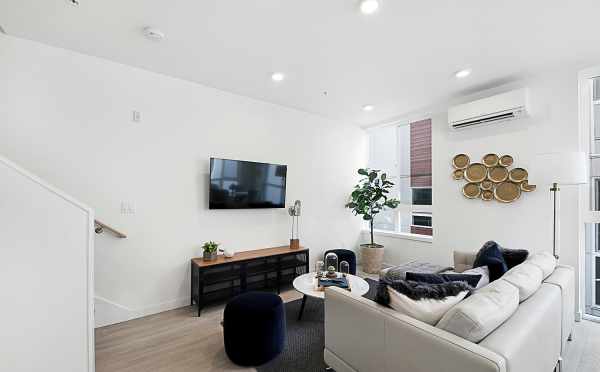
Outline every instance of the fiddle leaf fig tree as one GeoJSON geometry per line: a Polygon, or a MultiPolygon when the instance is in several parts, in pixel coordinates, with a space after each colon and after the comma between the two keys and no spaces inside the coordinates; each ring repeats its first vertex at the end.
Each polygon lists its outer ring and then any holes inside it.
{"type": "Polygon", "coordinates": [[[359,175],[364,176],[354,188],[346,205],[356,215],[361,215],[364,221],[369,221],[370,227],[370,231],[371,247],[379,247],[374,242],[373,232],[374,228],[374,219],[377,214],[388,208],[394,209],[400,204],[400,200],[389,197],[390,191],[395,184],[387,179],[387,174],[379,170],[372,170],[368,168],[362,168],[357,171],[359,175]]]}

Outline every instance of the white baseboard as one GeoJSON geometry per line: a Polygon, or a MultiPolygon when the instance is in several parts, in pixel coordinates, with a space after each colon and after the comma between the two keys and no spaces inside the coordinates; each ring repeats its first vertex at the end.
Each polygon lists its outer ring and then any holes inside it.
{"type": "Polygon", "coordinates": [[[95,327],[97,328],[151,315],[166,311],[171,310],[189,305],[190,297],[180,298],[152,305],[139,309],[132,309],[99,296],[95,296],[95,327]]]}
{"type": "Polygon", "coordinates": [[[130,319],[131,309],[119,304],[118,304],[100,296],[95,296],[94,301],[95,327],[97,328],[112,324],[119,323],[130,319]]]}
{"type": "Polygon", "coordinates": [[[190,302],[190,297],[184,297],[182,298],[174,299],[172,300],[156,304],[140,309],[133,311],[130,319],[133,319],[155,314],[187,306],[189,306],[190,302]]]}

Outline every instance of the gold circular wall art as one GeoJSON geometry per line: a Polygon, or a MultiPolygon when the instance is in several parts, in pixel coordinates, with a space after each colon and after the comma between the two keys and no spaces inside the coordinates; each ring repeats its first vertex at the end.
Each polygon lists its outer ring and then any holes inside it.
{"type": "Polygon", "coordinates": [[[465,184],[462,190],[465,197],[472,199],[479,197],[481,190],[479,186],[479,184],[472,182],[465,184]]]}
{"type": "Polygon", "coordinates": [[[507,180],[507,179],[509,175],[509,171],[505,167],[501,166],[495,166],[491,168],[490,168],[488,172],[488,176],[491,181],[495,183],[499,183],[507,180]]]}
{"type": "Polygon", "coordinates": [[[482,161],[482,162],[485,166],[490,167],[490,168],[495,166],[498,165],[499,159],[498,155],[491,153],[483,156],[482,161]]]}
{"type": "Polygon", "coordinates": [[[484,190],[489,191],[493,189],[493,182],[489,180],[485,180],[483,181],[482,181],[480,186],[482,190],[484,190]]]}
{"type": "Polygon", "coordinates": [[[491,190],[483,190],[481,194],[481,196],[482,200],[486,201],[490,201],[494,199],[494,192],[491,190]]]}
{"type": "Polygon", "coordinates": [[[536,185],[529,184],[528,179],[528,170],[518,167],[510,169],[514,162],[513,156],[507,154],[500,156],[493,153],[488,153],[483,156],[481,162],[470,163],[470,157],[466,154],[459,154],[453,157],[452,162],[453,170],[452,175],[453,179],[458,180],[464,179],[467,183],[462,188],[462,192],[465,197],[471,199],[480,199],[484,201],[490,201],[494,199],[500,202],[509,203],[519,199],[523,192],[531,192],[536,190],[536,185]]]}
{"type": "Polygon", "coordinates": [[[498,183],[494,191],[494,196],[497,200],[501,202],[508,203],[512,202],[518,199],[521,195],[521,191],[520,184],[508,181],[498,183]]]}
{"type": "Polygon", "coordinates": [[[527,192],[531,192],[536,190],[536,185],[530,185],[527,180],[520,182],[520,187],[522,191],[527,192]]]}
{"type": "Polygon", "coordinates": [[[483,181],[487,176],[487,167],[480,163],[471,163],[467,168],[465,172],[464,177],[468,182],[475,182],[477,183],[483,181]]]}
{"type": "Polygon", "coordinates": [[[455,180],[459,180],[463,178],[464,172],[464,170],[460,169],[455,169],[452,174],[452,176],[455,180]]]}
{"type": "Polygon", "coordinates": [[[514,161],[513,157],[510,155],[504,155],[500,157],[499,162],[500,165],[506,167],[508,167],[512,165],[514,161]]]}
{"type": "Polygon", "coordinates": [[[470,162],[470,157],[465,154],[457,154],[452,160],[452,164],[455,169],[464,169],[468,167],[470,162]]]}
{"type": "Polygon", "coordinates": [[[523,181],[527,180],[528,176],[528,171],[523,168],[513,168],[509,173],[509,177],[510,181],[517,183],[521,183],[523,181]]]}

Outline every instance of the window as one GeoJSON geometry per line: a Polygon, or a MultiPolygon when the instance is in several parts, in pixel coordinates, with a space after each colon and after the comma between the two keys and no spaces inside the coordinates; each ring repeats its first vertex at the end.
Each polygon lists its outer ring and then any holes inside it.
{"type": "Polygon", "coordinates": [[[374,222],[374,227],[378,230],[433,236],[432,211],[432,176],[431,172],[432,162],[431,119],[369,130],[369,168],[385,170],[390,180],[396,184],[392,194],[402,202],[396,210],[388,210],[377,215],[374,222]]]}
{"type": "Polygon", "coordinates": [[[430,186],[429,188],[413,188],[412,191],[412,197],[413,205],[431,205],[432,203],[432,194],[430,186]]]}
{"type": "Polygon", "coordinates": [[[580,96],[583,116],[584,132],[587,137],[586,140],[589,144],[590,164],[590,181],[588,185],[589,189],[589,209],[583,213],[585,226],[585,317],[600,319],[600,68],[595,72],[584,78],[581,85],[582,89],[580,96]]]}

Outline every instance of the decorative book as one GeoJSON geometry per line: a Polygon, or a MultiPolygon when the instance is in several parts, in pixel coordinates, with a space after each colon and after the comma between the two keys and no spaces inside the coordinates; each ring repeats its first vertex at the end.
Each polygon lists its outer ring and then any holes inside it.
{"type": "Polygon", "coordinates": [[[319,288],[320,289],[324,289],[324,288],[333,286],[345,289],[350,290],[350,286],[347,278],[345,277],[339,277],[337,278],[319,278],[318,284],[319,288]]]}

